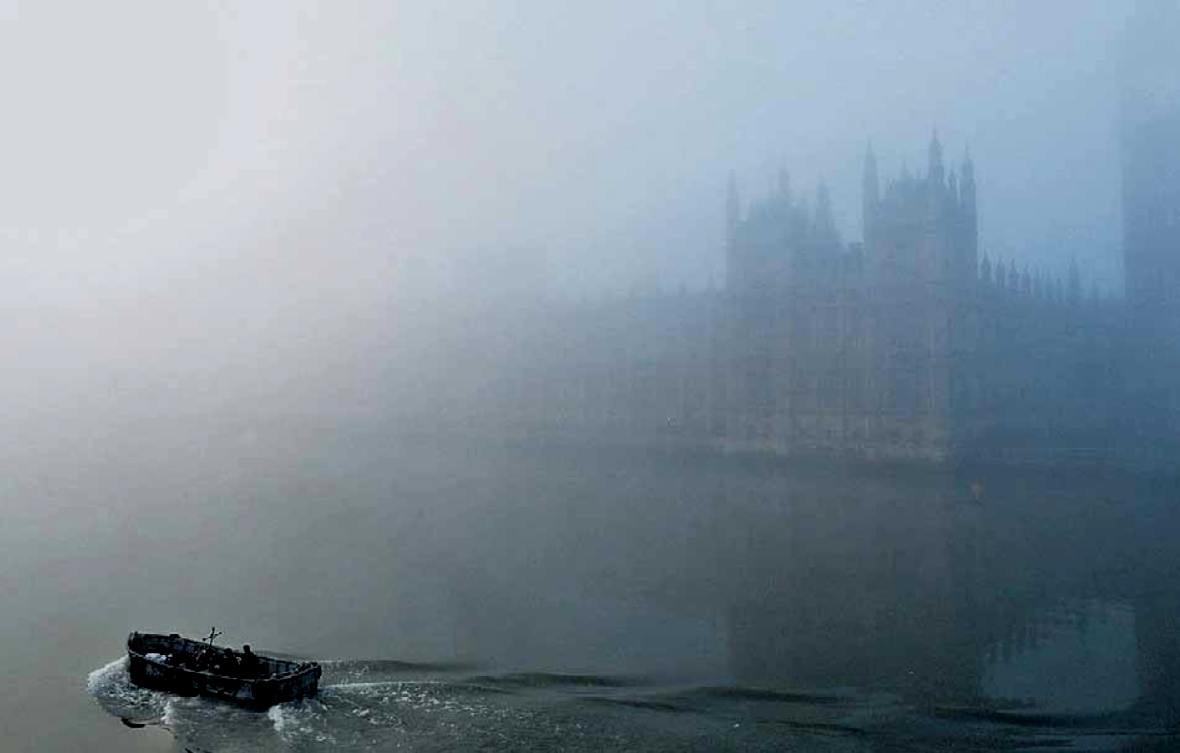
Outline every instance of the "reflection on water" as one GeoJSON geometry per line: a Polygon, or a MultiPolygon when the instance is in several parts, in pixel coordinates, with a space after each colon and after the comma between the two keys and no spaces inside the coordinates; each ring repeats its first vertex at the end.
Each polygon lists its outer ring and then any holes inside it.
{"type": "Polygon", "coordinates": [[[1023,703],[1046,711],[1111,712],[1135,707],[1174,718],[1176,663],[1175,612],[1166,609],[1178,587],[1171,578],[1174,522],[1167,500],[1099,478],[1072,483],[1052,478],[1015,478],[988,484],[989,492],[977,502],[963,477],[949,475],[900,483],[896,477],[813,481],[781,480],[782,488],[758,496],[740,488],[725,498],[732,512],[728,570],[733,576],[729,608],[735,673],[747,681],[813,686],[886,687],[933,703],[1023,703]],[[1150,676],[1140,677],[1141,666],[1151,667],[1150,676]]]}
{"type": "Polygon", "coordinates": [[[1090,600],[1048,611],[1034,618],[1027,640],[1017,645],[1002,644],[991,653],[983,680],[984,694],[996,699],[1008,699],[1053,712],[1090,714],[1126,710],[1134,704],[1139,694],[1135,616],[1133,609],[1128,605],[1090,600]]]}
{"type": "MultiPolygon", "coordinates": [[[[5,532],[9,610],[0,620],[0,651],[31,658],[8,666],[39,681],[5,725],[47,725],[58,710],[35,699],[62,696],[44,677],[64,676],[63,689],[121,653],[121,637],[132,629],[203,632],[217,622],[232,640],[334,661],[373,657],[477,666],[478,672],[443,677],[462,696],[474,683],[487,720],[517,718],[594,726],[606,736],[648,741],[668,731],[717,743],[738,723],[748,743],[782,741],[770,733],[818,723],[840,729],[840,746],[867,739],[942,742],[973,735],[1035,735],[1162,734],[1180,722],[1180,561],[1175,481],[972,472],[939,474],[830,467],[788,468],[755,460],[401,437],[371,428],[349,432],[252,427],[244,444],[231,429],[168,442],[141,430],[84,445],[70,468],[49,477],[34,458],[7,482],[35,503],[16,509],[5,532]],[[501,680],[524,673],[626,679],[624,686],[590,694],[562,683],[526,692],[501,680]]],[[[333,692],[326,713],[307,722],[323,734],[336,735],[333,692]]],[[[407,713],[415,704],[392,692],[373,701],[407,713]]],[[[427,681],[413,665],[385,683],[427,681]]],[[[363,661],[353,669],[379,675],[395,665],[363,661]]],[[[514,734],[488,720],[480,735],[514,734]]],[[[372,719],[377,711],[363,704],[349,711],[372,719]]],[[[525,726],[549,741],[553,730],[525,726]]]]}

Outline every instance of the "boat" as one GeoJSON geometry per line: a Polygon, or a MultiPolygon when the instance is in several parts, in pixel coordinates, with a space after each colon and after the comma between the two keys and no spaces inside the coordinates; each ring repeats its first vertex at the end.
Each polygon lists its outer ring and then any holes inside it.
{"type": "Polygon", "coordinates": [[[138,686],[189,696],[202,695],[257,709],[264,709],[274,705],[315,695],[322,670],[318,663],[292,661],[253,654],[247,645],[240,651],[213,645],[217,633],[211,630],[210,637],[202,641],[189,639],[174,633],[168,635],[133,632],[127,638],[128,668],[131,681],[138,686]]]}

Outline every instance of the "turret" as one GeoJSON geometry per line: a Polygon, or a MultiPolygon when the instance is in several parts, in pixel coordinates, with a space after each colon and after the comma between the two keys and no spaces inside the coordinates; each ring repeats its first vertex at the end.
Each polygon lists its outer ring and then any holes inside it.
{"type": "Polygon", "coordinates": [[[976,205],[976,187],[973,162],[968,151],[960,167],[961,180],[959,182],[959,192],[962,221],[961,220],[963,250],[971,266],[975,264],[978,252],[978,227],[976,205]]]}
{"type": "Polygon", "coordinates": [[[1180,299],[1175,286],[1180,284],[1180,47],[1174,43],[1180,31],[1180,8],[1174,0],[1153,0],[1137,2],[1128,24],[1122,59],[1122,110],[1121,114],[1123,189],[1124,264],[1128,303],[1140,332],[1176,343],[1180,333],[1180,299]]]}
{"type": "Polygon", "coordinates": [[[1123,249],[1127,308],[1134,337],[1132,357],[1138,365],[1134,391],[1143,397],[1144,419],[1165,421],[1172,436],[1180,437],[1180,389],[1175,375],[1180,372],[1180,44],[1180,7],[1175,0],[1140,0],[1129,20],[1122,59],[1121,84],[1123,94],[1121,119],[1123,222],[1123,249]]]}
{"type": "Polygon", "coordinates": [[[945,171],[943,163],[942,147],[936,132],[933,132],[928,152],[928,172],[927,176],[930,183],[935,187],[941,189],[945,184],[945,171]]]}
{"type": "Polygon", "coordinates": [[[960,196],[964,210],[974,226],[976,215],[976,187],[973,162],[968,152],[964,158],[960,170],[962,177],[960,188],[960,196]]]}

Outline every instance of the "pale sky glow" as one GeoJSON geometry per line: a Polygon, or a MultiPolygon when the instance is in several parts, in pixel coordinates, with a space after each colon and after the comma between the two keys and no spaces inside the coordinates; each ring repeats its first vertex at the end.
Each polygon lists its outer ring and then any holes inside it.
{"type": "Polygon", "coordinates": [[[65,330],[99,351],[133,352],[191,336],[228,352],[285,342],[297,353],[311,331],[357,334],[357,320],[379,327],[401,299],[423,283],[478,269],[474,286],[494,286],[502,249],[522,249],[536,284],[557,295],[577,295],[722,280],[722,213],[726,175],[734,169],[747,199],[766,190],[783,163],[800,191],[827,179],[844,239],[859,239],[859,169],[865,143],[873,140],[885,176],[923,165],[926,141],[935,127],[956,164],[969,143],[980,179],[981,251],[1062,272],[1072,255],[1108,290],[1120,284],[1116,52],[1130,4],[1096,0],[1049,2],[703,2],[311,2],[201,3],[122,0],[106,3],[0,0],[0,88],[5,98],[0,154],[0,268],[6,310],[39,320],[65,315],[65,330]]]}

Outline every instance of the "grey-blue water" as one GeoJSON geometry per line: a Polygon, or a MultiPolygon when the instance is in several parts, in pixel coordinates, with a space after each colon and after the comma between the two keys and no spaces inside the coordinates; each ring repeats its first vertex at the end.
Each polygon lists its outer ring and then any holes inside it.
{"type": "Polygon", "coordinates": [[[964,750],[1024,749],[1167,750],[1180,746],[1180,535],[1176,480],[1069,474],[869,472],[670,453],[408,435],[374,425],[300,421],[202,421],[182,426],[148,422],[91,432],[27,434],[6,448],[0,655],[9,677],[0,715],[5,750],[964,750]],[[253,713],[202,699],[178,698],[130,686],[121,657],[126,633],[134,629],[204,634],[212,624],[226,631],[221,641],[320,660],[326,669],[318,698],[253,713]]]}

